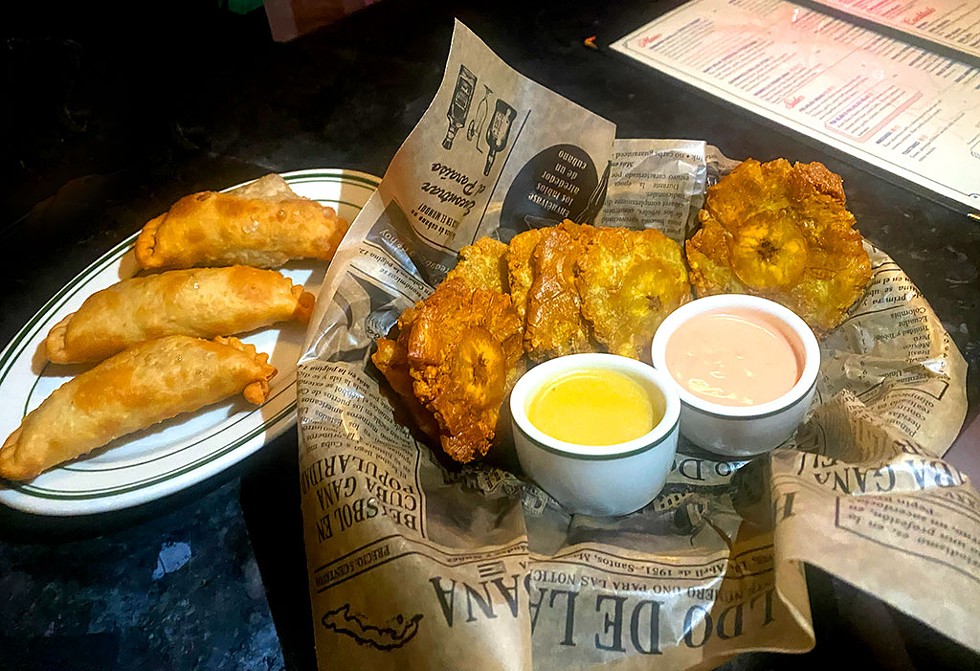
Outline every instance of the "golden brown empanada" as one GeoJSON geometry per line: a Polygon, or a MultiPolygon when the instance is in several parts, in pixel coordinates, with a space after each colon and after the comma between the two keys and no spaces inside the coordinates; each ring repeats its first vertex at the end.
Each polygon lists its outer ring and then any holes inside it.
{"type": "Polygon", "coordinates": [[[178,334],[207,338],[242,333],[281,321],[294,319],[304,323],[308,322],[315,300],[314,296],[276,271],[240,266],[208,268],[169,271],[158,274],[124,280],[90,296],[76,312],[66,317],[49,331],[45,345],[48,358],[57,363],[100,361],[138,342],[178,334]]]}
{"type": "Polygon", "coordinates": [[[296,196],[278,175],[271,175],[237,192],[221,193],[209,191],[192,194],[180,199],[166,212],[148,222],[139,234],[135,246],[136,259],[140,267],[146,269],[183,268],[240,264],[259,267],[277,267],[292,259],[312,258],[330,261],[349,226],[335,211],[312,200],[296,196]]]}
{"type": "Polygon", "coordinates": [[[270,380],[277,372],[268,362],[268,357],[236,339],[219,337],[211,340],[176,335],[140,343],[106,360],[62,385],[25,417],[20,427],[12,433],[0,449],[0,476],[10,480],[29,480],[52,467],[85,454],[117,438],[181,414],[194,411],[241,392],[250,403],[260,404],[268,397],[270,380]]]}

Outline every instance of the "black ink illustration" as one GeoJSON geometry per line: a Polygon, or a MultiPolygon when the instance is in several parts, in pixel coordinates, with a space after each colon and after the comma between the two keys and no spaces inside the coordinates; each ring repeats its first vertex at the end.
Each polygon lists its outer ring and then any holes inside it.
{"type": "Polygon", "coordinates": [[[488,152],[486,164],[484,170],[484,175],[489,176],[496,154],[503,150],[507,143],[512,123],[516,115],[516,110],[503,100],[497,99],[495,107],[495,111],[486,131],[486,139],[488,146],[488,152]]]}
{"type": "Polygon", "coordinates": [[[472,141],[476,138],[478,152],[483,153],[483,149],[480,146],[483,135],[483,128],[488,113],[489,103],[489,98],[492,93],[491,88],[484,84],[485,94],[478,104],[475,118],[470,121],[467,130],[467,140],[472,141]]]}
{"type": "Polygon", "coordinates": [[[593,190],[585,207],[573,220],[580,223],[587,222],[593,222],[598,214],[604,202],[606,194],[611,166],[611,162],[607,162],[603,175],[596,186],[593,190]]]}
{"type": "Polygon", "coordinates": [[[593,223],[596,215],[604,202],[609,168],[600,180],[595,163],[585,150],[573,144],[559,144],[544,149],[524,164],[509,187],[501,209],[499,236],[502,242],[509,242],[513,236],[526,230],[554,225],[567,218],[580,223],[593,223]]]}
{"type": "Polygon", "coordinates": [[[455,137],[460,128],[464,126],[474,94],[477,78],[472,72],[462,64],[447,114],[449,125],[446,136],[442,143],[443,147],[448,150],[452,148],[455,137]]]}
{"type": "Polygon", "coordinates": [[[360,644],[369,646],[378,650],[387,651],[402,647],[414,637],[418,630],[418,624],[423,618],[423,614],[416,614],[407,619],[400,614],[393,619],[399,628],[387,627],[379,627],[363,622],[363,616],[350,613],[350,604],[346,604],[338,609],[326,612],[320,620],[325,628],[350,637],[360,644]]]}

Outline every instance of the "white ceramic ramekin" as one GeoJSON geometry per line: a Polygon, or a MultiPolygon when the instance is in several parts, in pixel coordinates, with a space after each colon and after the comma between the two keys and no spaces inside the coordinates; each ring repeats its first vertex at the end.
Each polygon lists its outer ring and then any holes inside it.
{"type": "Polygon", "coordinates": [[[677,445],[680,401],[668,376],[639,361],[612,354],[587,353],[564,356],[537,365],[522,376],[511,393],[510,402],[517,456],[525,473],[570,512],[598,516],[620,516],[636,511],[654,499],[662,489],[672,465],[677,445]],[[654,399],[663,400],[664,416],[650,432],[638,438],[614,445],[598,446],[581,445],[554,439],[536,428],[528,419],[527,408],[542,386],[557,377],[575,370],[597,368],[610,369],[627,375],[642,384],[654,399]]]}
{"type": "Polygon", "coordinates": [[[651,347],[652,360],[654,367],[669,374],[665,353],[669,341],[680,325],[699,314],[738,311],[753,312],[768,318],[766,322],[775,325],[803,357],[802,372],[798,380],[788,392],[771,401],[751,406],[729,406],[711,402],[690,392],[669,375],[671,384],[681,400],[680,432],[698,446],[723,456],[748,457],[770,451],[792,436],[804,418],[813,400],[820,363],[820,350],[816,337],[808,325],[790,309],[767,299],[743,294],[722,294],[703,298],[687,303],[668,315],[656,332],[651,347]]]}

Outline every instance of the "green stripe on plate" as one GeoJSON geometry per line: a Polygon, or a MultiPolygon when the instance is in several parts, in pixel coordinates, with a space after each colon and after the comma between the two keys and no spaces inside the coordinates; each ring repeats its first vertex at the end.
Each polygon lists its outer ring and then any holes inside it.
{"type": "MultiPolygon", "coordinates": [[[[66,492],[30,484],[10,483],[8,487],[22,494],[47,500],[91,500],[124,494],[157,485],[197,469],[224,456],[285,421],[292,421],[296,406],[294,401],[268,421],[218,449],[193,461],[166,472],[118,486],[82,491],[66,492]]],[[[119,243],[81,272],[46,302],[15,336],[0,355],[0,386],[7,379],[14,361],[20,359],[28,341],[32,340],[62,306],[86,286],[92,277],[104,271],[133,248],[138,232],[119,243]]],[[[370,175],[344,174],[342,170],[332,171],[313,170],[282,174],[288,184],[338,183],[373,190],[380,184],[380,179],[370,175]]],[[[265,407],[265,403],[230,425],[174,452],[149,461],[163,459],[190,448],[223,432],[265,407]]],[[[319,202],[336,203],[360,210],[364,205],[352,202],[327,199],[315,199],[319,202]]],[[[39,375],[32,386],[24,408],[24,414],[40,379],[39,375]]],[[[80,474],[93,469],[68,469],[80,474]]],[[[99,471],[124,470],[120,469],[99,469],[99,471]]],[[[243,185],[237,185],[224,190],[230,190],[243,185]]],[[[278,394],[266,403],[275,399],[278,394]]]]}
{"type": "MultiPolygon", "coordinates": [[[[280,388],[275,395],[269,397],[262,405],[254,407],[217,431],[213,431],[185,445],[177,450],[152,458],[122,466],[81,468],[73,467],[70,463],[61,467],[61,469],[81,473],[103,473],[115,471],[123,471],[172,457],[174,455],[192,448],[203,442],[210,440],[252,417],[256,413],[260,412],[265,407],[293,388],[293,383],[280,388]]],[[[216,429],[219,425],[211,428],[216,429]]]]}
{"type": "Polygon", "coordinates": [[[214,452],[186,465],[163,474],[118,487],[74,492],[67,492],[46,489],[31,485],[12,485],[12,488],[23,493],[50,500],[92,500],[126,493],[146,488],[167,481],[198,468],[219,458],[243,445],[289,417],[297,405],[293,402],[269,421],[214,452]]]}
{"type": "Polygon", "coordinates": [[[72,293],[72,289],[88,276],[102,272],[106,267],[126,253],[135,241],[136,233],[119,244],[81,272],[51,298],[41,308],[14,337],[0,356],[0,385],[8,372],[11,357],[19,357],[20,351],[16,348],[26,337],[33,337],[41,320],[46,318],[50,319],[50,313],[60,307],[67,299],[66,294],[72,293]]]}

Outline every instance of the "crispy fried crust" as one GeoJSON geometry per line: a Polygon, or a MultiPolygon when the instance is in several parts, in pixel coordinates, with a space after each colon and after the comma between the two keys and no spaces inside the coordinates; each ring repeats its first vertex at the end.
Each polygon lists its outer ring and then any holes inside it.
{"type": "Polygon", "coordinates": [[[514,236],[508,246],[506,257],[508,273],[508,284],[513,304],[523,324],[526,316],[528,297],[534,277],[531,261],[534,250],[537,245],[546,234],[546,229],[531,229],[514,236]]]}
{"type": "Polygon", "coordinates": [[[862,296],[871,278],[870,260],[852,214],[846,209],[842,180],[820,163],[790,165],[784,158],[763,164],[750,158],[708,190],[705,206],[699,214],[701,229],[685,244],[691,279],[699,296],[730,292],[756,294],[779,302],[794,310],[820,334],[833,329],[843,321],[849,308],[862,296]]]}
{"type": "Polygon", "coordinates": [[[446,279],[459,277],[473,287],[486,289],[500,293],[508,293],[508,271],[506,254],[509,246],[501,241],[486,237],[477,240],[474,244],[461,249],[459,253],[460,258],[457,264],[447,275],[446,279]]]}
{"type": "Polygon", "coordinates": [[[596,339],[611,352],[637,359],[649,359],[649,345],[658,326],[669,313],[691,299],[691,286],[680,246],[660,232],[652,229],[630,230],[619,228],[596,228],[585,251],[578,262],[577,284],[582,300],[582,313],[591,326],[596,339]]]}
{"type": "Polygon", "coordinates": [[[242,333],[281,321],[292,320],[308,323],[316,297],[276,271],[239,266],[232,267],[178,270],[124,280],[90,296],[77,311],[59,322],[48,334],[45,345],[48,358],[55,363],[73,363],[103,360],[136,343],[169,335],[183,334],[203,338],[242,333]]]}
{"type": "Polygon", "coordinates": [[[433,427],[426,417],[433,417],[442,449],[456,461],[465,463],[486,454],[494,436],[503,400],[522,370],[521,323],[507,295],[471,286],[458,276],[442,282],[435,292],[399,318],[397,340],[381,339],[372,359],[417,418],[421,416],[420,428],[432,435],[433,427]],[[429,414],[419,413],[420,406],[429,414]]]}
{"type": "Polygon", "coordinates": [[[433,415],[415,396],[413,386],[413,380],[410,373],[407,351],[403,343],[398,339],[379,338],[377,342],[377,351],[371,356],[372,360],[385,377],[394,392],[402,399],[406,408],[420,430],[434,440],[439,440],[439,426],[433,415]]]}
{"type": "Polygon", "coordinates": [[[533,278],[528,293],[525,320],[524,347],[530,359],[537,361],[574,353],[592,351],[596,348],[591,336],[591,330],[582,313],[580,296],[576,279],[578,259],[583,255],[595,228],[566,221],[559,225],[547,229],[534,249],[531,261],[533,278]]]}
{"type": "Polygon", "coordinates": [[[12,480],[30,480],[51,467],[83,455],[117,438],[181,414],[194,411],[240,393],[251,403],[260,404],[268,397],[269,383],[277,370],[268,363],[268,357],[234,338],[217,338],[212,341],[177,335],[141,343],[110,358],[62,385],[25,417],[21,425],[0,448],[0,476],[12,480]]]}
{"type": "Polygon", "coordinates": [[[207,191],[182,197],[166,212],[148,222],[137,238],[135,252],[138,265],[144,269],[185,268],[204,266],[248,265],[258,267],[277,267],[292,259],[311,258],[323,260],[331,260],[349,226],[332,208],[298,197],[250,197],[235,193],[220,193],[207,191]]]}

